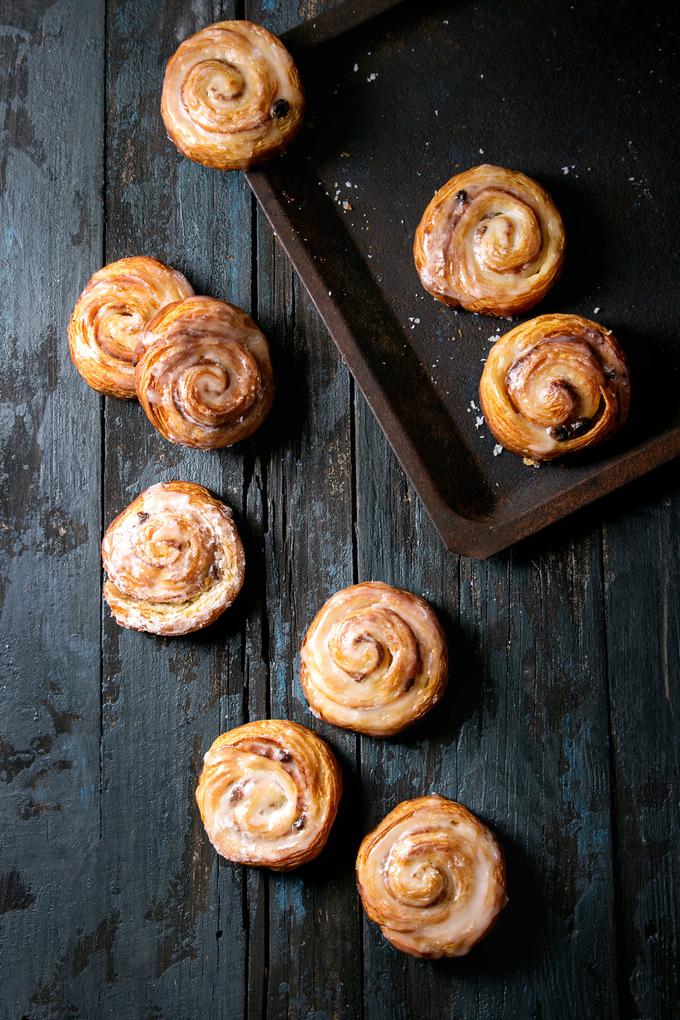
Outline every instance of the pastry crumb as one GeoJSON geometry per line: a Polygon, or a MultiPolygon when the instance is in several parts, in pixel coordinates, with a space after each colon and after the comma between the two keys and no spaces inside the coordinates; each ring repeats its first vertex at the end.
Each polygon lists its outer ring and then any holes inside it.
{"type": "Polygon", "coordinates": [[[534,460],[528,457],[524,457],[523,462],[526,466],[530,466],[536,468],[540,468],[540,462],[534,460]]]}
{"type": "Polygon", "coordinates": [[[495,444],[493,450],[493,456],[496,457],[500,456],[503,451],[503,448],[501,444],[495,444]]]}

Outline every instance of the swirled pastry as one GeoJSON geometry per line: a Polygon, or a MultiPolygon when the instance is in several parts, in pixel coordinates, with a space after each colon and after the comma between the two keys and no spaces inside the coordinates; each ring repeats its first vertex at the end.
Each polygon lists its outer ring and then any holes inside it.
{"type": "Polygon", "coordinates": [[[423,285],[435,298],[451,306],[497,316],[511,316],[530,309],[542,299],[559,274],[564,258],[565,238],[562,220],[549,194],[535,181],[521,173],[490,165],[481,165],[454,176],[435,195],[428,206],[417,229],[414,244],[415,263],[423,285]]]}
{"type": "Polygon", "coordinates": [[[193,290],[183,275],[151,257],[139,256],[119,260],[104,267],[93,274],[76,304],[69,323],[68,332],[71,357],[77,369],[86,382],[97,391],[113,397],[135,398],[134,373],[139,337],[148,321],[163,307],[193,294],[193,290]]]}
{"type": "Polygon", "coordinates": [[[336,759],[324,741],[304,726],[281,720],[262,720],[243,725],[219,736],[206,754],[196,793],[196,799],[207,835],[218,853],[231,861],[283,871],[297,867],[316,857],[324,847],[336,816],[342,789],[342,777],[336,759]]]}
{"type": "Polygon", "coordinates": [[[167,439],[176,444],[205,449],[225,447],[248,437],[260,426],[270,409],[273,400],[274,384],[267,340],[250,317],[238,307],[216,299],[196,296],[166,307],[148,324],[141,338],[139,359],[136,369],[137,396],[151,423],[167,439]]]}
{"type": "Polygon", "coordinates": [[[366,582],[345,589],[333,595],[320,610],[308,630],[302,646],[300,676],[304,692],[314,713],[331,724],[375,736],[393,735],[419,719],[441,699],[447,683],[447,651],[445,637],[432,609],[425,601],[410,593],[379,582],[366,582]]]}
{"type": "Polygon", "coordinates": [[[109,525],[102,542],[103,565],[108,576],[104,589],[104,596],[117,622],[127,628],[171,636],[186,634],[207,627],[233,602],[242,587],[245,565],[244,550],[229,508],[198,484],[179,481],[154,484],[142,493],[109,525]]]}
{"type": "Polygon", "coordinates": [[[629,374],[625,356],[611,331],[594,322],[576,315],[553,314],[539,316],[517,326],[499,338],[492,348],[486,361],[480,384],[481,407],[488,426],[500,444],[509,450],[535,461],[550,460],[600,443],[619,429],[627,417],[630,400],[629,374]]]}
{"type": "Polygon", "coordinates": [[[413,956],[431,958],[463,956],[494,926],[500,912],[507,902],[504,857],[492,832],[462,805],[437,795],[402,802],[362,841],[356,863],[357,882],[364,909],[371,920],[379,924],[385,937],[398,949],[413,956]]]}
{"type": "Polygon", "coordinates": [[[280,40],[262,27],[245,20],[219,22],[209,26],[183,41],[166,66],[162,93],[161,112],[168,135],[180,151],[194,161],[222,170],[247,169],[284,150],[301,128],[304,110],[304,99],[298,72],[292,58],[280,40]]]}

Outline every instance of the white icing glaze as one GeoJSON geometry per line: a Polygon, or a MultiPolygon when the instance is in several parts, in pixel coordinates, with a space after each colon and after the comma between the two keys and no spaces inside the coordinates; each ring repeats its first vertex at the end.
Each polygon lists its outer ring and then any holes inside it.
{"type": "Polygon", "coordinates": [[[357,876],[364,906],[371,918],[379,923],[386,937],[402,950],[415,955],[431,957],[464,955],[492,926],[499,912],[507,901],[502,853],[492,833],[461,805],[435,795],[400,804],[363,842],[357,862],[357,876]]]}
{"type": "Polygon", "coordinates": [[[186,633],[207,625],[232,602],[242,585],[244,569],[243,549],[229,510],[198,485],[171,482],[157,484],[146,490],[108,528],[102,543],[102,555],[108,578],[105,588],[105,595],[118,622],[127,627],[170,635],[186,633]]]}
{"type": "Polygon", "coordinates": [[[193,160],[224,169],[246,168],[273,152],[281,150],[299,129],[304,103],[298,74],[291,57],[281,42],[264,28],[247,21],[226,21],[209,26],[182,43],[168,64],[164,78],[161,110],[168,134],[179,148],[193,160]],[[277,114],[283,102],[285,112],[277,114]]]}
{"type": "Polygon", "coordinates": [[[340,790],[339,772],[330,751],[315,734],[303,727],[279,720],[265,720],[243,726],[218,738],[206,755],[196,795],[206,832],[219,853],[231,860],[277,868],[292,867],[316,855],[324,844],[335,814],[340,790]]]}
{"type": "Polygon", "coordinates": [[[97,390],[116,396],[135,397],[134,374],[139,338],[148,321],[163,307],[193,294],[193,290],[183,275],[153,258],[141,256],[123,259],[110,264],[93,274],[77,303],[69,324],[69,343],[73,361],[87,382],[97,390]]]}
{"type": "Polygon", "coordinates": [[[445,640],[436,618],[427,603],[407,592],[379,583],[363,583],[336,593],[322,608],[308,630],[301,650],[302,680],[305,693],[315,714],[334,724],[378,735],[396,732],[421,716],[439,699],[445,687],[447,662],[445,640]]]}

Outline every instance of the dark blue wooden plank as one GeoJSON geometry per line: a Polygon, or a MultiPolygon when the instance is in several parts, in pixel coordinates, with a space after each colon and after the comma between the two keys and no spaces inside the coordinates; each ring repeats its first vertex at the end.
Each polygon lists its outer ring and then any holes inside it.
{"type": "MultiPolygon", "coordinates": [[[[361,967],[360,918],[353,874],[353,858],[356,841],[356,736],[321,724],[309,711],[298,681],[298,651],[306,629],[318,608],[332,592],[353,582],[352,468],[349,376],[302,286],[298,283],[264,216],[257,214],[257,310],[260,323],[273,340],[280,388],[268,430],[269,444],[262,468],[267,502],[263,578],[266,603],[269,696],[266,711],[274,717],[291,718],[319,732],[340,756],[346,785],[344,805],[327,849],[316,861],[292,875],[269,875],[269,926],[266,1007],[268,1017],[352,1017],[360,1015],[361,989],[357,977],[361,967]]],[[[246,4],[246,15],[278,33],[317,11],[321,5],[306,4],[296,12],[287,5],[246,4]]]]}
{"type": "MultiPolygon", "coordinates": [[[[106,850],[107,899],[120,918],[120,934],[113,959],[120,980],[106,1002],[111,1015],[125,1014],[134,1004],[141,1014],[183,1019],[189,1014],[218,1018],[243,1015],[248,1001],[249,963],[244,871],[219,860],[204,834],[193,797],[203,754],[220,731],[241,724],[248,716],[248,683],[253,671],[250,617],[257,600],[250,581],[234,608],[207,632],[172,641],[119,629],[104,610],[103,834],[106,850]]],[[[108,7],[107,200],[106,260],[141,253],[153,255],[184,271],[197,291],[249,306],[251,286],[250,239],[251,199],[239,175],[218,174],[182,158],[166,138],[159,110],[163,66],[181,40],[220,15],[211,2],[154,4],[111,0],[108,7]]],[[[137,403],[106,402],[104,504],[107,522],[145,486],[174,477],[202,483],[232,507],[246,544],[249,571],[262,509],[250,499],[247,465],[252,455],[248,445],[213,453],[174,447],[154,432],[137,403]]],[[[259,670],[260,650],[255,648],[255,666],[259,670]]]]}
{"type": "Polygon", "coordinates": [[[0,223],[0,262],[6,283],[0,308],[2,376],[1,440],[3,469],[1,531],[2,619],[1,623],[2,709],[0,716],[0,792],[3,822],[0,828],[0,1013],[8,1018],[70,1016],[75,1008],[94,1016],[100,992],[112,978],[112,949],[118,933],[118,918],[100,899],[97,862],[100,836],[99,681],[100,398],[81,382],[70,362],[65,326],[83,281],[101,256],[104,29],[103,3],[52,2],[8,3],[0,11],[0,223]]]}
{"type": "Polygon", "coordinates": [[[622,1012],[624,1016],[670,1018],[680,1015],[680,901],[680,860],[677,850],[680,827],[680,604],[677,581],[680,574],[680,494],[676,465],[635,486],[610,512],[604,531],[605,592],[611,736],[616,800],[614,834],[622,1012]]]}

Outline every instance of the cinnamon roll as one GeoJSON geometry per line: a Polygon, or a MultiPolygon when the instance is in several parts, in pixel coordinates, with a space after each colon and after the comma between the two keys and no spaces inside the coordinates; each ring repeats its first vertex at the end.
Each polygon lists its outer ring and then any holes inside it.
{"type": "Polygon", "coordinates": [[[247,169],[285,150],[303,124],[304,100],[299,74],[291,56],[279,39],[262,27],[244,19],[210,25],[182,42],[166,67],[162,91],[161,112],[168,135],[181,152],[196,162],[222,170],[247,169]]]}
{"type": "Polygon", "coordinates": [[[196,296],[167,307],[151,320],[142,335],[135,379],[137,396],[151,423],[167,439],[176,444],[205,449],[225,447],[248,437],[260,426],[270,409],[273,400],[274,384],[267,340],[250,317],[238,307],[216,299],[196,296]]]}
{"type": "Polygon", "coordinates": [[[385,937],[398,949],[413,956],[427,958],[464,956],[493,926],[507,901],[504,858],[500,847],[491,831],[462,805],[437,795],[402,802],[362,841],[357,858],[356,871],[359,894],[368,917],[380,926],[385,937]]]}
{"type": "Polygon", "coordinates": [[[480,383],[481,408],[491,432],[506,449],[535,461],[547,461],[598,444],[615,433],[627,418],[630,400],[630,384],[626,358],[612,332],[601,325],[577,315],[551,314],[539,316],[517,326],[499,338],[488,355],[480,383]]]}
{"type": "Polygon", "coordinates": [[[86,382],[97,391],[113,397],[135,398],[134,374],[137,347],[140,335],[149,320],[163,307],[193,294],[193,289],[182,274],[151,257],[139,256],[119,260],[104,267],[93,274],[76,304],[68,326],[69,346],[73,363],[86,382]]]}
{"type": "Polygon", "coordinates": [[[379,582],[366,582],[345,589],[333,595],[320,610],[308,630],[301,649],[300,678],[305,695],[314,714],[331,724],[375,736],[392,736],[419,719],[437,703],[443,694],[447,683],[447,650],[445,636],[431,607],[423,600],[410,593],[379,582]]]}
{"type": "Polygon", "coordinates": [[[181,635],[207,627],[233,602],[242,587],[245,565],[244,550],[229,508],[198,484],[179,481],[154,484],[136,498],[108,527],[102,542],[103,565],[108,577],[105,583],[104,596],[117,622],[124,627],[169,636],[181,635]]]}
{"type": "Polygon", "coordinates": [[[298,867],[316,857],[323,849],[336,816],[342,789],[342,777],[337,761],[325,742],[306,727],[284,720],[262,720],[243,725],[219,736],[206,754],[196,793],[196,799],[207,835],[217,852],[233,862],[284,871],[298,867]]]}
{"type": "Polygon", "coordinates": [[[511,316],[530,309],[542,299],[559,274],[564,258],[565,238],[562,220],[549,194],[535,181],[521,173],[490,165],[481,165],[454,176],[437,192],[426,209],[415,235],[414,258],[423,287],[437,299],[451,306],[496,316],[511,316]]]}

